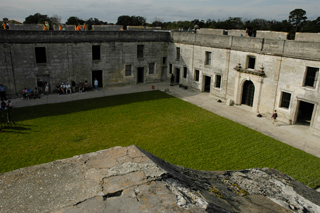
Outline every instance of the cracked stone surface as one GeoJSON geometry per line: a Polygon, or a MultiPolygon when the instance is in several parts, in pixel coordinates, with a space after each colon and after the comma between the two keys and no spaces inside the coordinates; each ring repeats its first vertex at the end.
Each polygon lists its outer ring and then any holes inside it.
{"type": "Polygon", "coordinates": [[[320,212],[320,193],[304,185],[290,177],[274,169],[262,168],[256,168],[238,171],[199,171],[173,165],[135,146],[117,147],[61,160],[0,174],[0,212],[57,212],[61,213],[90,212],[320,212]]]}

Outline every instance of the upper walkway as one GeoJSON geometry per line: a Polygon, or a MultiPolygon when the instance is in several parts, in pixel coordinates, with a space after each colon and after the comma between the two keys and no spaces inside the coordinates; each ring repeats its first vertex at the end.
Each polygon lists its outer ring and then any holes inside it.
{"type": "Polygon", "coordinates": [[[77,100],[124,94],[140,92],[153,90],[152,85],[155,90],[166,91],[171,95],[198,106],[226,118],[234,121],[269,136],[282,142],[316,156],[320,158],[320,137],[313,135],[308,126],[298,125],[290,125],[279,122],[276,127],[272,123],[271,118],[261,117],[262,118],[257,117],[257,113],[253,112],[245,106],[227,106],[225,102],[219,103],[213,96],[208,93],[201,93],[192,90],[181,88],[178,86],[170,86],[168,82],[163,82],[159,83],[130,85],[118,87],[110,87],[101,89],[95,93],[95,91],[82,93],[77,93],[66,95],[61,95],[53,94],[34,100],[32,99],[28,101],[27,100],[15,99],[11,100],[13,104],[13,107],[21,107],[38,105],[43,104],[58,103],[77,100]]]}

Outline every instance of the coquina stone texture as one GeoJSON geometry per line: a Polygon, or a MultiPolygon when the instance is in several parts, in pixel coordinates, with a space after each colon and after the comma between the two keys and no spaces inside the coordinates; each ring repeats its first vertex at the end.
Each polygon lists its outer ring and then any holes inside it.
{"type": "Polygon", "coordinates": [[[259,168],[237,171],[198,171],[171,164],[135,146],[117,147],[92,153],[76,156],[72,158],[61,160],[0,174],[0,212],[57,212],[61,213],[96,212],[316,212],[320,212],[320,193],[296,181],[290,177],[275,170],[266,168],[258,169],[259,168]]]}

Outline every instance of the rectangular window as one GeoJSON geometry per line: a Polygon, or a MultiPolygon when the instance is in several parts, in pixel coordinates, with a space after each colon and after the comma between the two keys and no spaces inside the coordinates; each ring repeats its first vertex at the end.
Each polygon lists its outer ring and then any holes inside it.
{"type": "Polygon", "coordinates": [[[166,64],[167,58],[165,57],[163,57],[163,59],[162,63],[165,64],[166,64]]]}
{"type": "Polygon", "coordinates": [[[200,71],[199,70],[195,70],[194,80],[198,82],[199,80],[200,71]]]}
{"type": "Polygon", "coordinates": [[[211,63],[211,52],[206,51],[205,54],[205,65],[210,65],[211,63]]]}
{"type": "Polygon", "coordinates": [[[221,75],[215,75],[215,86],[216,88],[220,88],[221,86],[221,75]]]}
{"type": "Polygon", "coordinates": [[[35,53],[36,59],[36,63],[47,63],[46,56],[46,48],[44,47],[35,47],[35,53]]]}
{"type": "Polygon", "coordinates": [[[149,63],[149,74],[154,74],[155,63],[149,63]]]}
{"type": "Polygon", "coordinates": [[[137,48],[137,58],[143,58],[144,50],[144,45],[138,45],[137,48]]]}
{"type": "Polygon", "coordinates": [[[125,76],[131,76],[131,65],[126,65],[125,70],[125,76]]]}
{"type": "Polygon", "coordinates": [[[316,86],[319,73],[319,68],[309,67],[307,67],[305,80],[304,85],[306,87],[311,87],[315,88],[316,86]]]}
{"type": "Polygon", "coordinates": [[[184,67],[183,78],[187,78],[187,67],[184,67]]]}
{"type": "Polygon", "coordinates": [[[172,64],[169,64],[169,74],[172,74],[172,64]]]}
{"type": "Polygon", "coordinates": [[[93,45],[92,48],[92,60],[100,60],[101,59],[100,54],[100,45],[93,45]]]}
{"type": "Polygon", "coordinates": [[[281,99],[281,103],[280,107],[287,108],[289,108],[290,104],[291,94],[286,92],[282,92],[281,99]]]}
{"type": "Polygon", "coordinates": [[[247,68],[250,69],[254,69],[255,67],[255,59],[257,59],[253,56],[248,56],[247,61],[247,68]]]}
{"type": "Polygon", "coordinates": [[[180,60],[180,47],[176,47],[176,59],[179,60],[180,60]]]}

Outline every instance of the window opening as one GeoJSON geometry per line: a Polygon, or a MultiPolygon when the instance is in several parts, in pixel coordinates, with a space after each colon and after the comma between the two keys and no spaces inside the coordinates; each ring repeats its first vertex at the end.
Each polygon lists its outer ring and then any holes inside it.
{"type": "Polygon", "coordinates": [[[200,74],[199,70],[195,70],[195,81],[197,81],[198,83],[199,79],[199,74],[200,74]]]}
{"type": "Polygon", "coordinates": [[[183,78],[187,78],[187,67],[184,67],[183,78]]]}
{"type": "Polygon", "coordinates": [[[206,51],[205,56],[205,65],[210,65],[211,63],[211,52],[206,51]]]}
{"type": "Polygon", "coordinates": [[[92,48],[92,60],[100,60],[100,45],[93,45],[92,48]]]}
{"type": "Polygon", "coordinates": [[[215,86],[216,88],[220,88],[221,86],[221,75],[215,75],[215,86]]]}
{"type": "Polygon", "coordinates": [[[280,107],[287,108],[289,108],[290,104],[291,94],[286,92],[282,92],[281,100],[281,104],[280,107]]]}
{"type": "Polygon", "coordinates": [[[137,58],[143,58],[144,50],[144,45],[138,45],[137,48],[137,58]]]}
{"type": "Polygon", "coordinates": [[[126,65],[125,70],[125,76],[131,76],[131,65],[126,65]]]}
{"type": "Polygon", "coordinates": [[[316,86],[317,80],[318,78],[319,68],[309,67],[307,67],[306,75],[304,85],[306,87],[311,87],[315,88],[316,86]]]}
{"type": "Polygon", "coordinates": [[[46,56],[46,48],[44,47],[35,47],[35,53],[36,59],[36,63],[47,63],[46,56]]]}
{"type": "Polygon", "coordinates": [[[154,74],[154,71],[155,63],[149,63],[149,74],[154,74]]]}
{"type": "Polygon", "coordinates": [[[250,69],[254,69],[255,67],[255,59],[257,59],[253,56],[248,56],[248,61],[247,65],[248,63],[247,68],[250,69]]]}

